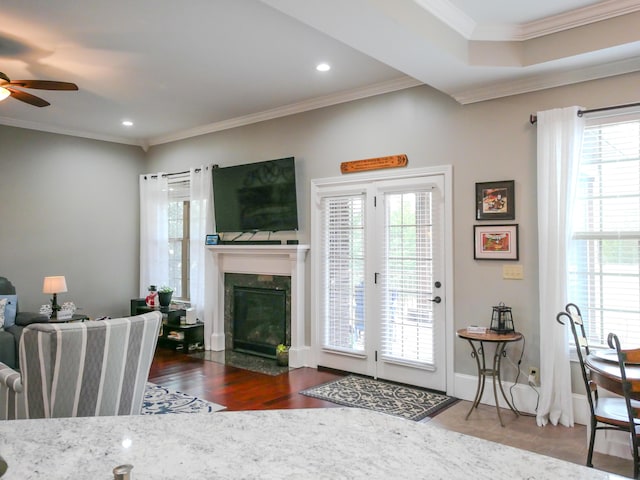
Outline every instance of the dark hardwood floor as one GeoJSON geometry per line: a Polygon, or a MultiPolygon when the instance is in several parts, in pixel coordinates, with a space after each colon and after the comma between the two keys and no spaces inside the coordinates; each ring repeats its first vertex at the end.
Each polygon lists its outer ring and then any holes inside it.
{"type": "Polygon", "coordinates": [[[337,407],[339,405],[299,394],[301,390],[333,380],[342,376],[336,373],[308,368],[299,368],[277,376],[273,376],[241,369],[206,360],[200,359],[164,348],[157,348],[149,378],[151,382],[226,406],[228,411],[303,408],[337,407]]]}

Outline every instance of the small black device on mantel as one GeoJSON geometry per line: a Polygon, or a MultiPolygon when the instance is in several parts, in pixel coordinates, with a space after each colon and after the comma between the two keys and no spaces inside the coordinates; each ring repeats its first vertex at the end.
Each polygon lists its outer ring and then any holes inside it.
{"type": "Polygon", "coordinates": [[[297,200],[294,156],[273,160],[213,169],[213,180],[215,223],[218,232],[232,232],[289,231],[298,229],[297,200]]]}
{"type": "Polygon", "coordinates": [[[498,306],[493,306],[492,316],[490,330],[500,334],[510,333],[515,331],[512,315],[512,311],[511,307],[508,307],[501,301],[498,306]]]}

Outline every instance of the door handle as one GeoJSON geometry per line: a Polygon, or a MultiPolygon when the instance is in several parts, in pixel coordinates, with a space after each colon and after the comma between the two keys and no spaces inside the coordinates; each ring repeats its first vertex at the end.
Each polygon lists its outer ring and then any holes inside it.
{"type": "Polygon", "coordinates": [[[437,296],[432,299],[430,299],[430,301],[438,304],[441,303],[442,300],[440,296],[437,296]]]}

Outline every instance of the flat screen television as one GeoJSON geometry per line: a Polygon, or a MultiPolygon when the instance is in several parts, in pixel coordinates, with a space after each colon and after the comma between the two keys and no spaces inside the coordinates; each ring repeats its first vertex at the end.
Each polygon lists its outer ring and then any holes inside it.
{"type": "Polygon", "coordinates": [[[286,231],[298,229],[297,205],[294,157],[279,159],[213,169],[213,185],[216,228],[218,232],[231,232],[286,231]]]}

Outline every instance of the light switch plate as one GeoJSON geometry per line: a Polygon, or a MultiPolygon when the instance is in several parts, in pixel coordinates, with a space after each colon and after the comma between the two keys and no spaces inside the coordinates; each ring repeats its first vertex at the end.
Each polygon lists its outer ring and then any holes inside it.
{"type": "Polygon", "coordinates": [[[518,280],[524,278],[523,265],[503,265],[503,279],[509,279],[518,280]]]}

